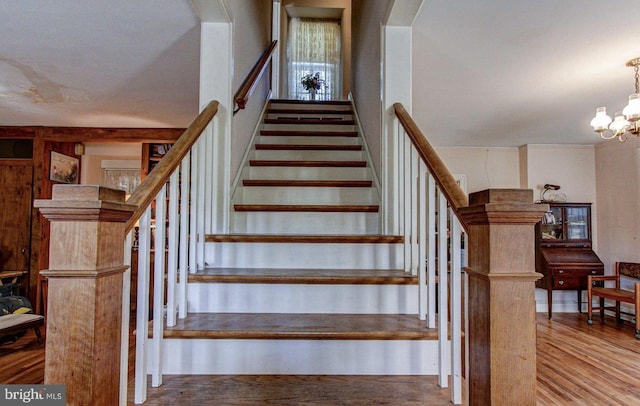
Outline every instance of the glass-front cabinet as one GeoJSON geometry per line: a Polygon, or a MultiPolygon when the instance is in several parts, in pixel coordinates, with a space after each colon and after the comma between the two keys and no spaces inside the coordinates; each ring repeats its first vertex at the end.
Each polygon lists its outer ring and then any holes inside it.
{"type": "Polygon", "coordinates": [[[582,291],[587,289],[587,275],[600,275],[604,273],[603,263],[592,249],[591,234],[591,203],[549,203],[549,210],[538,224],[536,228],[536,270],[544,276],[536,282],[536,286],[547,290],[548,308],[549,319],[552,315],[553,299],[552,291],[557,290],[577,290],[578,311],[582,309],[582,291]]]}
{"type": "Polygon", "coordinates": [[[586,247],[591,246],[591,236],[590,217],[591,205],[587,203],[550,203],[550,211],[546,212],[540,226],[540,235],[542,244],[568,243],[573,246],[577,243],[582,247],[586,247]]]}

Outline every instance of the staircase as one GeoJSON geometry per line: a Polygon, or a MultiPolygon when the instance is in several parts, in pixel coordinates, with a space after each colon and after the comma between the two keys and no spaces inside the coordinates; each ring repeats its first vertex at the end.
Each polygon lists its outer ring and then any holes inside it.
{"type": "Polygon", "coordinates": [[[163,374],[319,374],[434,375],[438,373],[437,330],[426,328],[426,322],[418,319],[418,278],[403,271],[403,236],[380,235],[379,197],[373,172],[349,102],[303,102],[273,99],[266,110],[262,127],[249,152],[232,200],[231,234],[206,236],[205,258],[208,268],[188,277],[188,317],[165,329],[161,364],[163,374]]]}

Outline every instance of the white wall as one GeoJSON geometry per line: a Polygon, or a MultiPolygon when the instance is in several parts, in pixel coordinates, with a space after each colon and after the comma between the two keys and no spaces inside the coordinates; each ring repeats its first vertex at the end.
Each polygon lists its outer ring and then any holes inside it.
{"type": "Polygon", "coordinates": [[[519,153],[518,148],[488,148],[466,147],[434,147],[451,172],[456,175],[460,174],[466,176],[466,189],[468,194],[490,188],[518,188],[520,179],[519,174],[519,153]]]}
{"type": "Polygon", "coordinates": [[[353,57],[352,82],[352,93],[363,128],[368,146],[372,157],[374,169],[380,178],[382,165],[381,160],[381,139],[382,135],[381,118],[381,25],[389,6],[390,0],[353,0],[353,22],[352,53],[353,57]]]}
{"type": "Polygon", "coordinates": [[[534,145],[530,144],[522,147],[526,151],[527,159],[527,183],[521,186],[534,190],[536,199],[538,199],[543,189],[544,184],[556,184],[562,187],[556,192],[566,194],[568,202],[579,202],[594,203],[595,209],[596,197],[595,170],[595,146],[569,145],[534,145]]]}
{"type": "Polygon", "coordinates": [[[614,262],[619,261],[640,262],[640,139],[632,138],[623,143],[611,141],[600,144],[595,148],[595,164],[598,213],[598,228],[599,254],[605,265],[605,273],[611,273],[614,262]]]}
{"type": "MultiPolygon", "coordinates": [[[[271,43],[271,22],[272,0],[234,0],[227,3],[233,24],[233,93],[237,92],[245,79],[261,56],[271,43]]],[[[245,109],[240,111],[234,116],[232,124],[231,157],[231,180],[235,177],[241,163],[242,158],[253,133],[256,123],[260,119],[260,115],[270,88],[270,76],[267,69],[245,109]]]]}

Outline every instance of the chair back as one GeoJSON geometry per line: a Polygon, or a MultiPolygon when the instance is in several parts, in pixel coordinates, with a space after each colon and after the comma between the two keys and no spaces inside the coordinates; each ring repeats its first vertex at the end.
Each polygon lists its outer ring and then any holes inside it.
{"type": "Polygon", "coordinates": [[[616,264],[617,270],[617,274],[636,279],[640,279],[640,263],[624,262],[617,262],[616,264]]]}

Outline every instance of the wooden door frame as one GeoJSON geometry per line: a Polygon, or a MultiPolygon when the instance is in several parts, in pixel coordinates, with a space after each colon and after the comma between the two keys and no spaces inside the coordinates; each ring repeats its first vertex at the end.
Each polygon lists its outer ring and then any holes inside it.
{"type": "MultiPolygon", "coordinates": [[[[32,208],[30,214],[28,217],[28,225],[26,246],[27,246],[26,250],[27,260],[25,269],[26,273],[19,281],[22,289],[21,294],[25,296],[30,296],[29,281],[32,249],[31,228],[33,214],[33,210],[32,208]]],[[[30,203],[33,202],[34,168],[34,164],[33,159],[15,158],[7,158],[5,159],[0,159],[0,166],[22,166],[31,168],[31,189],[29,195],[30,203]]],[[[22,137],[11,137],[19,140],[22,137]]]]}

